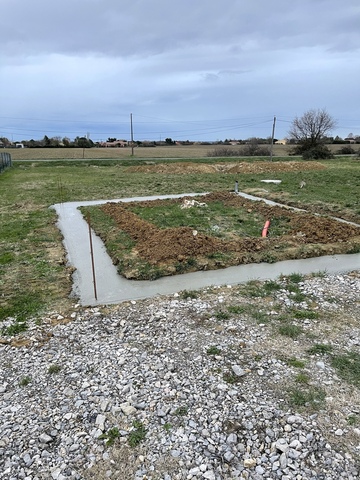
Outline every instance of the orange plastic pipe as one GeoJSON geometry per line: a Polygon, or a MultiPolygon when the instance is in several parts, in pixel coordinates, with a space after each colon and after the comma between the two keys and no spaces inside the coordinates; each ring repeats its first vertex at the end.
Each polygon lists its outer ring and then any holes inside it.
{"type": "Polygon", "coordinates": [[[261,236],[263,237],[267,237],[268,233],[268,230],[270,226],[270,220],[267,220],[264,225],[261,236]]]}

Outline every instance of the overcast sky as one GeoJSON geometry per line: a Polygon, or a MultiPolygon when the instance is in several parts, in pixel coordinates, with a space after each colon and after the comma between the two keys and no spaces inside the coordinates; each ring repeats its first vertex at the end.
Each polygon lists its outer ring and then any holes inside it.
{"type": "Polygon", "coordinates": [[[310,109],[324,108],[339,122],[334,134],[345,137],[351,132],[360,136],[360,0],[304,0],[300,1],[274,0],[78,0],[0,0],[0,135],[15,140],[59,136],[75,137],[89,134],[94,141],[110,137],[130,139],[130,113],[133,113],[134,140],[159,140],[168,137],[180,140],[209,140],[271,136],[273,117],[277,117],[275,138],[284,138],[294,117],[310,109]]]}

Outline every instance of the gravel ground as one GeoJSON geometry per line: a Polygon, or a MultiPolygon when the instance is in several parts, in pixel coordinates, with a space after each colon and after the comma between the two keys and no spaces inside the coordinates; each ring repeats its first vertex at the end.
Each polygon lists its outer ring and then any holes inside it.
{"type": "Polygon", "coordinates": [[[255,283],[233,287],[216,287],[108,307],[88,308],[76,306],[67,315],[52,311],[38,326],[34,321],[22,337],[1,339],[0,392],[0,478],[8,480],[64,479],[146,479],[150,480],[201,479],[282,479],[357,479],[360,471],[360,337],[359,312],[360,271],[355,271],[345,275],[319,275],[306,278],[287,277],[275,282],[255,283]],[[351,369],[340,370],[335,361],[340,358],[351,369]]]}

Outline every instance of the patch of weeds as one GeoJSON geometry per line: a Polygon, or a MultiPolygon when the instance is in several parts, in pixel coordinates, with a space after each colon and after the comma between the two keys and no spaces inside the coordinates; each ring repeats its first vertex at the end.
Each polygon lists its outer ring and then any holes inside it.
{"type": "Polygon", "coordinates": [[[212,346],[208,348],[206,352],[208,356],[209,355],[219,355],[221,353],[221,349],[219,349],[219,348],[215,346],[212,346]]]}
{"type": "Polygon", "coordinates": [[[300,327],[296,325],[290,323],[286,323],[288,324],[281,325],[278,330],[281,335],[287,336],[293,339],[297,338],[302,332],[303,334],[303,329],[300,327]]]}
{"type": "Polygon", "coordinates": [[[327,344],[319,344],[317,343],[315,344],[306,351],[311,355],[321,354],[322,355],[329,354],[332,350],[332,346],[327,344]]]}
{"type": "Polygon", "coordinates": [[[226,312],[223,310],[217,310],[214,315],[217,320],[226,320],[230,318],[230,315],[226,312]]]}
{"type": "Polygon", "coordinates": [[[357,415],[353,414],[352,414],[347,417],[347,421],[348,425],[353,426],[358,425],[359,423],[359,417],[357,415]]]}
{"type": "Polygon", "coordinates": [[[289,401],[292,406],[299,407],[307,407],[314,410],[320,408],[324,402],[326,395],[325,391],[317,387],[310,386],[306,388],[294,388],[289,391],[289,401]]]}
{"type": "Polygon", "coordinates": [[[220,261],[226,261],[232,258],[233,254],[229,253],[219,252],[214,252],[207,255],[207,257],[208,259],[220,261]]]}
{"type": "Polygon", "coordinates": [[[304,276],[302,274],[298,273],[292,273],[286,277],[289,283],[292,283],[297,284],[303,281],[304,280],[304,276]]]}
{"type": "Polygon", "coordinates": [[[174,415],[179,416],[183,416],[187,415],[188,411],[188,407],[186,406],[179,406],[173,413],[174,415]]]}
{"type": "Polygon", "coordinates": [[[240,288],[240,292],[245,296],[255,298],[263,297],[266,295],[261,282],[253,280],[248,282],[245,285],[240,288]]]}
{"type": "Polygon", "coordinates": [[[189,258],[183,262],[179,262],[175,264],[175,267],[176,273],[180,274],[195,268],[196,266],[197,268],[197,262],[195,258],[189,257],[191,258],[189,258]]]}
{"type": "Polygon", "coordinates": [[[140,444],[139,443],[145,439],[146,434],[146,430],[142,422],[136,420],[133,423],[134,430],[129,433],[128,439],[128,443],[131,447],[135,447],[140,444]]]}
{"type": "Polygon", "coordinates": [[[28,385],[32,380],[30,376],[25,376],[24,378],[23,376],[19,382],[19,386],[24,387],[28,385]]]}
{"type": "Polygon", "coordinates": [[[223,374],[223,379],[226,383],[233,384],[239,383],[240,377],[236,375],[235,374],[235,373],[228,371],[223,374]]]}
{"type": "MultiPolygon", "coordinates": [[[[275,281],[270,280],[268,281],[262,282],[255,280],[253,280],[246,283],[241,289],[241,293],[245,296],[255,298],[262,298],[268,296],[284,287],[281,284],[275,281]]],[[[269,260],[267,260],[270,264],[269,260]]]]}
{"type": "Polygon", "coordinates": [[[353,254],[360,253],[360,243],[357,244],[353,243],[355,244],[350,244],[350,245],[346,253],[349,254],[353,254]]]}
{"type": "Polygon", "coordinates": [[[103,434],[98,437],[100,439],[104,439],[106,440],[105,445],[108,446],[113,446],[116,440],[120,435],[120,433],[117,427],[114,427],[110,429],[105,433],[103,434]]]}
{"type": "Polygon", "coordinates": [[[163,425],[164,430],[169,433],[172,428],[172,424],[171,424],[167,422],[163,425]]]}
{"type": "Polygon", "coordinates": [[[266,281],[263,286],[265,293],[269,294],[281,290],[282,287],[281,284],[275,281],[269,280],[271,281],[266,281]]]}
{"type": "Polygon", "coordinates": [[[227,307],[228,312],[231,314],[233,314],[237,315],[247,313],[249,308],[247,305],[231,305],[227,307]]]}
{"type": "Polygon", "coordinates": [[[320,271],[311,273],[311,276],[314,278],[325,278],[327,276],[327,272],[326,270],[322,270],[320,271]]]}
{"type": "Polygon", "coordinates": [[[271,316],[260,310],[255,310],[251,313],[251,317],[259,324],[262,324],[269,323],[271,318],[271,316]]]}
{"type": "Polygon", "coordinates": [[[360,354],[356,352],[350,352],[340,355],[334,355],[331,360],[332,367],[336,369],[338,375],[349,384],[354,385],[358,387],[360,386],[360,354]]]}
{"type": "Polygon", "coordinates": [[[300,374],[296,375],[295,380],[297,383],[304,384],[308,384],[310,380],[310,378],[307,374],[303,373],[298,373],[300,374]]]}
{"type": "Polygon", "coordinates": [[[7,327],[5,327],[1,330],[2,334],[10,336],[14,336],[22,332],[27,330],[28,326],[26,322],[25,321],[21,321],[19,322],[15,322],[10,325],[7,327]]]}
{"type": "Polygon", "coordinates": [[[62,367],[56,364],[53,364],[49,366],[48,370],[48,374],[55,374],[60,372],[61,368],[62,367]]]}
{"type": "Polygon", "coordinates": [[[19,322],[25,322],[26,319],[39,313],[39,311],[43,308],[44,304],[41,298],[41,294],[33,292],[24,292],[26,293],[19,294],[12,299],[12,303],[4,306],[0,308],[0,321],[5,319],[9,317],[14,317],[19,322]]]}
{"type": "Polygon", "coordinates": [[[159,267],[155,265],[151,265],[150,263],[146,262],[138,265],[137,272],[137,279],[142,280],[155,280],[164,276],[164,270],[159,267]]]}
{"type": "Polygon", "coordinates": [[[292,299],[297,303],[301,303],[305,301],[307,297],[303,292],[299,291],[298,291],[293,294],[295,295],[292,295],[292,299]]]}
{"type": "Polygon", "coordinates": [[[193,267],[197,266],[197,262],[195,258],[191,257],[186,260],[186,263],[188,267],[193,267]]]}
{"type": "Polygon", "coordinates": [[[278,259],[277,258],[275,255],[270,252],[266,252],[262,255],[261,260],[264,262],[271,264],[276,263],[278,259]]]}
{"type": "Polygon", "coordinates": [[[294,318],[299,319],[308,319],[310,320],[319,318],[319,314],[317,311],[309,310],[294,310],[293,313],[294,318]]]}
{"type": "Polygon", "coordinates": [[[296,359],[295,357],[291,357],[291,358],[285,360],[285,361],[287,364],[288,365],[297,368],[304,368],[305,366],[305,362],[301,360],[296,359]]]}
{"type": "Polygon", "coordinates": [[[0,255],[0,265],[4,265],[10,263],[14,260],[15,257],[13,253],[11,252],[5,252],[1,254],[0,255]]]}
{"type": "Polygon", "coordinates": [[[199,294],[197,291],[193,290],[182,290],[184,291],[180,292],[180,298],[183,299],[194,299],[198,298],[199,294]]]}

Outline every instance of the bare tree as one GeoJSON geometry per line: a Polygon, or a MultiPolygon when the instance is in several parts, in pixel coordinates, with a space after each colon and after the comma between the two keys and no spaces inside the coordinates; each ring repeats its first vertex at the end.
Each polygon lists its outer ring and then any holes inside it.
{"type": "Polygon", "coordinates": [[[330,114],[324,109],[313,109],[306,112],[300,117],[295,117],[288,133],[290,138],[296,142],[298,146],[294,152],[303,154],[304,158],[310,158],[312,154],[314,158],[325,158],[329,156],[330,150],[323,146],[324,141],[331,130],[335,129],[336,122],[330,114]]]}

